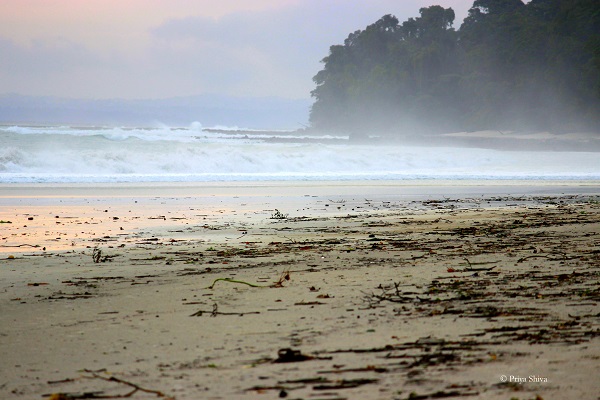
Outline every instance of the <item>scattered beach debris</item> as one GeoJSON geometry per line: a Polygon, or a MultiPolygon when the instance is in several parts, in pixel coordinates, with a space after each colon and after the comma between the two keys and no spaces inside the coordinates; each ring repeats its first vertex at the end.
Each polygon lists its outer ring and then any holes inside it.
{"type": "MultiPolygon", "coordinates": [[[[238,226],[223,224],[216,230],[195,226],[203,240],[183,238],[174,252],[170,241],[150,232],[127,237],[128,247],[110,267],[102,269],[103,277],[90,267],[46,284],[33,274],[10,290],[10,300],[33,305],[49,301],[80,302],[76,308],[91,312],[73,322],[73,326],[84,324],[113,328],[142,321],[163,328],[155,355],[173,351],[157,375],[154,360],[144,360],[148,347],[140,351],[140,364],[126,364],[132,372],[167,384],[176,379],[186,384],[198,379],[243,375],[244,381],[226,388],[188,386],[177,396],[230,396],[246,391],[298,398],[321,397],[330,399],[363,398],[371,390],[405,400],[474,397],[487,393],[494,397],[510,398],[519,387],[528,389],[519,397],[533,399],[539,385],[503,385],[480,378],[474,370],[525,364],[557,353],[569,367],[578,361],[587,366],[598,360],[597,342],[600,335],[597,306],[600,300],[599,204],[564,198],[499,197],[470,200],[444,200],[415,203],[415,210],[397,209],[321,219],[286,219],[280,223],[252,227],[252,242],[222,231],[247,232],[238,226]],[[181,314],[185,317],[221,317],[204,322],[185,318],[194,328],[201,324],[208,339],[194,343],[205,353],[187,368],[181,367],[188,352],[176,349],[175,328],[162,326],[169,314],[181,314]],[[181,293],[144,312],[141,305],[92,309],[95,299],[119,295],[127,289],[136,294],[169,296],[176,287],[181,293]],[[282,291],[264,291],[225,285],[229,282],[254,288],[281,287],[290,279],[290,270],[284,271],[276,282],[269,283],[282,268],[293,268],[295,284],[282,291]],[[213,280],[211,290],[198,291],[189,275],[224,276],[213,280]],[[500,207],[484,211],[479,204],[498,201],[500,207]],[[263,356],[274,351],[273,343],[282,344],[276,358],[263,356]],[[228,340],[222,341],[209,330],[225,331],[228,340]],[[244,317],[248,324],[236,324],[227,316],[244,317]],[[188,304],[203,308],[193,313],[184,310],[188,304]],[[142,239],[153,246],[135,246],[142,239]],[[260,362],[248,363],[248,359],[261,356],[260,362]],[[56,292],[57,281],[67,286],[56,292]]],[[[62,387],[52,400],[161,396],[129,385],[124,395],[124,384],[103,372],[86,372],[88,377],[104,382],[101,387],[62,387]]],[[[90,249],[79,252],[22,252],[11,262],[1,261],[12,271],[30,261],[48,265],[53,261],[86,267],[90,249]]],[[[556,380],[542,389],[557,397],[573,389],[556,380]]],[[[99,263],[112,247],[105,243],[97,255],[99,263]]],[[[120,363],[124,353],[119,342],[113,360],[120,363]]],[[[133,345],[123,342],[123,349],[134,354],[133,345]]],[[[25,379],[12,387],[25,391],[25,379]]],[[[10,393],[8,382],[0,393],[10,393]]],[[[63,320],[56,325],[67,329],[63,320]]],[[[0,334],[11,338],[7,329],[0,334]]]]}
{"type": "Polygon", "coordinates": [[[277,363],[282,363],[299,362],[316,359],[314,358],[316,357],[303,354],[299,350],[295,350],[290,348],[286,348],[278,350],[278,357],[272,362],[277,363]]]}
{"type": "Polygon", "coordinates": [[[109,262],[113,260],[111,259],[118,257],[118,255],[102,255],[102,250],[97,247],[96,246],[93,250],[92,255],[92,259],[94,263],[100,263],[109,262]]]}
{"type": "Polygon", "coordinates": [[[283,348],[278,350],[277,358],[272,361],[274,363],[287,363],[300,362],[312,360],[331,360],[331,357],[324,357],[304,354],[300,350],[296,350],[291,348],[283,348]]]}
{"type": "Polygon", "coordinates": [[[281,212],[277,209],[275,209],[273,213],[271,215],[270,219],[283,220],[287,219],[289,215],[290,214],[285,214],[281,212]]]}
{"type": "Polygon", "coordinates": [[[99,263],[101,259],[102,253],[102,251],[98,248],[97,247],[93,249],[92,258],[94,263],[99,263]]]}

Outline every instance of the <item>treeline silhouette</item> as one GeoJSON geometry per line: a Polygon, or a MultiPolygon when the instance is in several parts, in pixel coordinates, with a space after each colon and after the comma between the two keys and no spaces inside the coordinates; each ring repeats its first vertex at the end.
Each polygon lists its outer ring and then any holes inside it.
{"type": "Polygon", "coordinates": [[[322,60],[324,67],[313,79],[317,87],[311,92],[314,99],[310,114],[311,128],[347,132],[354,134],[381,132],[397,133],[441,132],[488,129],[511,130],[546,130],[554,132],[592,131],[600,132],[600,2],[596,0],[532,0],[526,4],[519,0],[476,0],[458,31],[453,28],[455,17],[454,10],[436,5],[419,9],[420,16],[401,23],[393,15],[386,15],[364,29],[351,33],[342,45],[331,46],[329,55],[322,60]]]}

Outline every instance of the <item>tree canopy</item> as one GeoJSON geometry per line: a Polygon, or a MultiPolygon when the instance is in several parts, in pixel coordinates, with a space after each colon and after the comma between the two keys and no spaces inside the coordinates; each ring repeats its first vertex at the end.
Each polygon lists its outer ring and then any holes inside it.
{"type": "Polygon", "coordinates": [[[436,5],[419,9],[419,16],[401,23],[391,14],[386,15],[364,29],[350,33],[344,44],[331,46],[329,55],[322,60],[324,67],[313,77],[316,87],[311,93],[315,100],[311,109],[310,120],[313,128],[361,133],[377,130],[383,132],[450,131],[460,129],[537,129],[558,131],[600,129],[600,7],[596,0],[532,0],[526,4],[519,0],[476,0],[458,31],[453,28],[455,17],[454,10],[436,5]]]}

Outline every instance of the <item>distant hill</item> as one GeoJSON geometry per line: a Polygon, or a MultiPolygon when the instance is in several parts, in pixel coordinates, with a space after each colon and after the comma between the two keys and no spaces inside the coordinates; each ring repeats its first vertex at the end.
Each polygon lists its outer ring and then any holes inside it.
{"type": "Polygon", "coordinates": [[[311,101],[307,99],[289,99],[274,97],[235,97],[211,94],[153,100],[100,99],[96,100],[27,96],[15,94],[0,95],[0,123],[63,124],[135,125],[140,126],[163,124],[174,126],[186,126],[198,120],[203,126],[236,126],[241,128],[262,129],[293,129],[300,128],[307,124],[311,101]]]}

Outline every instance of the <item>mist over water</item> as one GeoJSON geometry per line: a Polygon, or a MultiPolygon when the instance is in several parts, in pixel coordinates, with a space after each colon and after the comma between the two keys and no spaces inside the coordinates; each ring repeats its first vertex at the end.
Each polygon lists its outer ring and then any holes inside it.
{"type": "Polygon", "coordinates": [[[324,144],[296,135],[294,142],[272,140],[290,138],[291,134],[286,132],[266,134],[262,132],[239,134],[206,132],[196,123],[187,128],[141,128],[15,127],[0,127],[0,183],[37,182],[174,182],[301,180],[328,180],[467,179],[599,179],[600,175],[597,153],[576,152],[503,151],[469,148],[355,144],[345,143],[346,137],[335,137],[340,140],[336,143],[326,142],[333,137],[322,137],[324,144]]]}

